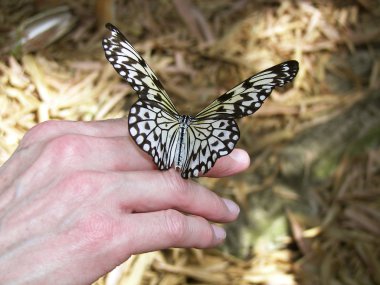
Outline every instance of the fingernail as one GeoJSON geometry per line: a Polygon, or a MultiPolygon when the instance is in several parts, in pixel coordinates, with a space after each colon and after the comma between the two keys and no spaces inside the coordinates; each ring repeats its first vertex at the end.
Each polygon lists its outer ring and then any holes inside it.
{"type": "Polygon", "coordinates": [[[248,157],[249,160],[249,157],[246,152],[246,151],[238,149],[236,149],[230,153],[230,157],[236,161],[241,162],[246,162],[248,157]]]}
{"type": "Polygon", "coordinates": [[[218,240],[224,240],[226,237],[226,231],[221,227],[215,225],[211,225],[213,229],[215,235],[218,240]]]}
{"type": "Polygon", "coordinates": [[[238,215],[240,211],[240,209],[238,205],[234,202],[231,200],[223,198],[223,200],[225,204],[231,213],[236,214],[234,215],[238,215]]]}

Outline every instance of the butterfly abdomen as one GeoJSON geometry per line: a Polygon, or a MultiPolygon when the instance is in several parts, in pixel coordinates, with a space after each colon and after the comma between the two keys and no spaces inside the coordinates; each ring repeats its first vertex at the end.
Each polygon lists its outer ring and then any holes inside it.
{"type": "Polygon", "coordinates": [[[192,118],[189,116],[184,115],[179,117],[179,133],[176,151],[175,158],[175,169],[178,170],[182,170],[183,165],[185,160],[186,160],[187,142],[186,137],[187,139],[187,130],[191,122],[192,118]]]}

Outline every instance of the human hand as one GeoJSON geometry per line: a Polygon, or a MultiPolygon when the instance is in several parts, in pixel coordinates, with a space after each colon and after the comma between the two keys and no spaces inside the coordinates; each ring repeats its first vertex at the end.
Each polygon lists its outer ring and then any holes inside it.
{"type": "MultiPolygon", "coordinates": [[[[130,138],[126,119],[92,122],[50,121],[37,125],[26,134],[15,153],[0,169],[0,284],[89,284],[134,254],[172,247],[193,247],[202,248],[213,247],[224,240],[226,234],[222,228],[212,225],[208,221],[224,223],[236,220],[239,210],[238,206],[230,200],[223,199],[204,187],[190,180],[184,180],[174,170],[158,171],[148,155],[141,151],[130,138]]],[[[217,177],[235,174],[248,168],[249,158],[245,151],[236,149],[229,155],[218,160],[206,176],[217,177]]]]}

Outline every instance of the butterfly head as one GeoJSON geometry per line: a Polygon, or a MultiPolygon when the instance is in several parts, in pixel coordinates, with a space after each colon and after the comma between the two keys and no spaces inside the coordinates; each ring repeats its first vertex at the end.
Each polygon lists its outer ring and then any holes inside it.
{"type": "Polygon", "coordinates": [[[193,117],[191,116],[185,115],[181,115],[183,116],[179,116],[178,121],[180,125],[180,128],[187,128],[191,123],[193,119],[193,117]]]}

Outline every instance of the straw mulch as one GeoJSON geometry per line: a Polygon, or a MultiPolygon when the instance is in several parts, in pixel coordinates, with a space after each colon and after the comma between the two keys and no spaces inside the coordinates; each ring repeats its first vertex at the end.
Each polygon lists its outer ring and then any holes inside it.
{"type": "MultiPolygon", "coordinates": [[[[231,178],[215,179],[202,178],[198,180],[217,192],[238,202],[242,209],[239,221],[227,226],[228,240],[224,246],[213,250],[173,249],[134,256],[95,284],[284,284],[380,284],[380,47],[380,4],[375,0],[339,1],[249,1],[245,0],[199,1],[97,1],[96,5],[78,1],[66,1],[76,14],[77,21],[73,30],[51,45],[31,53],[19,51],[3,52],[0,67],[0,164],[9,157],[26,131],[38,123],[49,119],[94,120],[125,116],[136,96],[130,87],[121,80],[104,58],[100,43],[105,30],[101,24],[110,20],[123,31],[159,76],[176,105],[185,113],[194,113],[217,96],[252,74],[282,61],[293,59],[300,61],[300,71],[292,86],[276,90],[260,111],[239,121],[242,137],[238,145],[248,150],[253,162],[248,171],[231,178]]],[[[55,1],[2,1],[1,32],[9,32],[23,20],[46,8],[44,4],[55,1]]]]}

